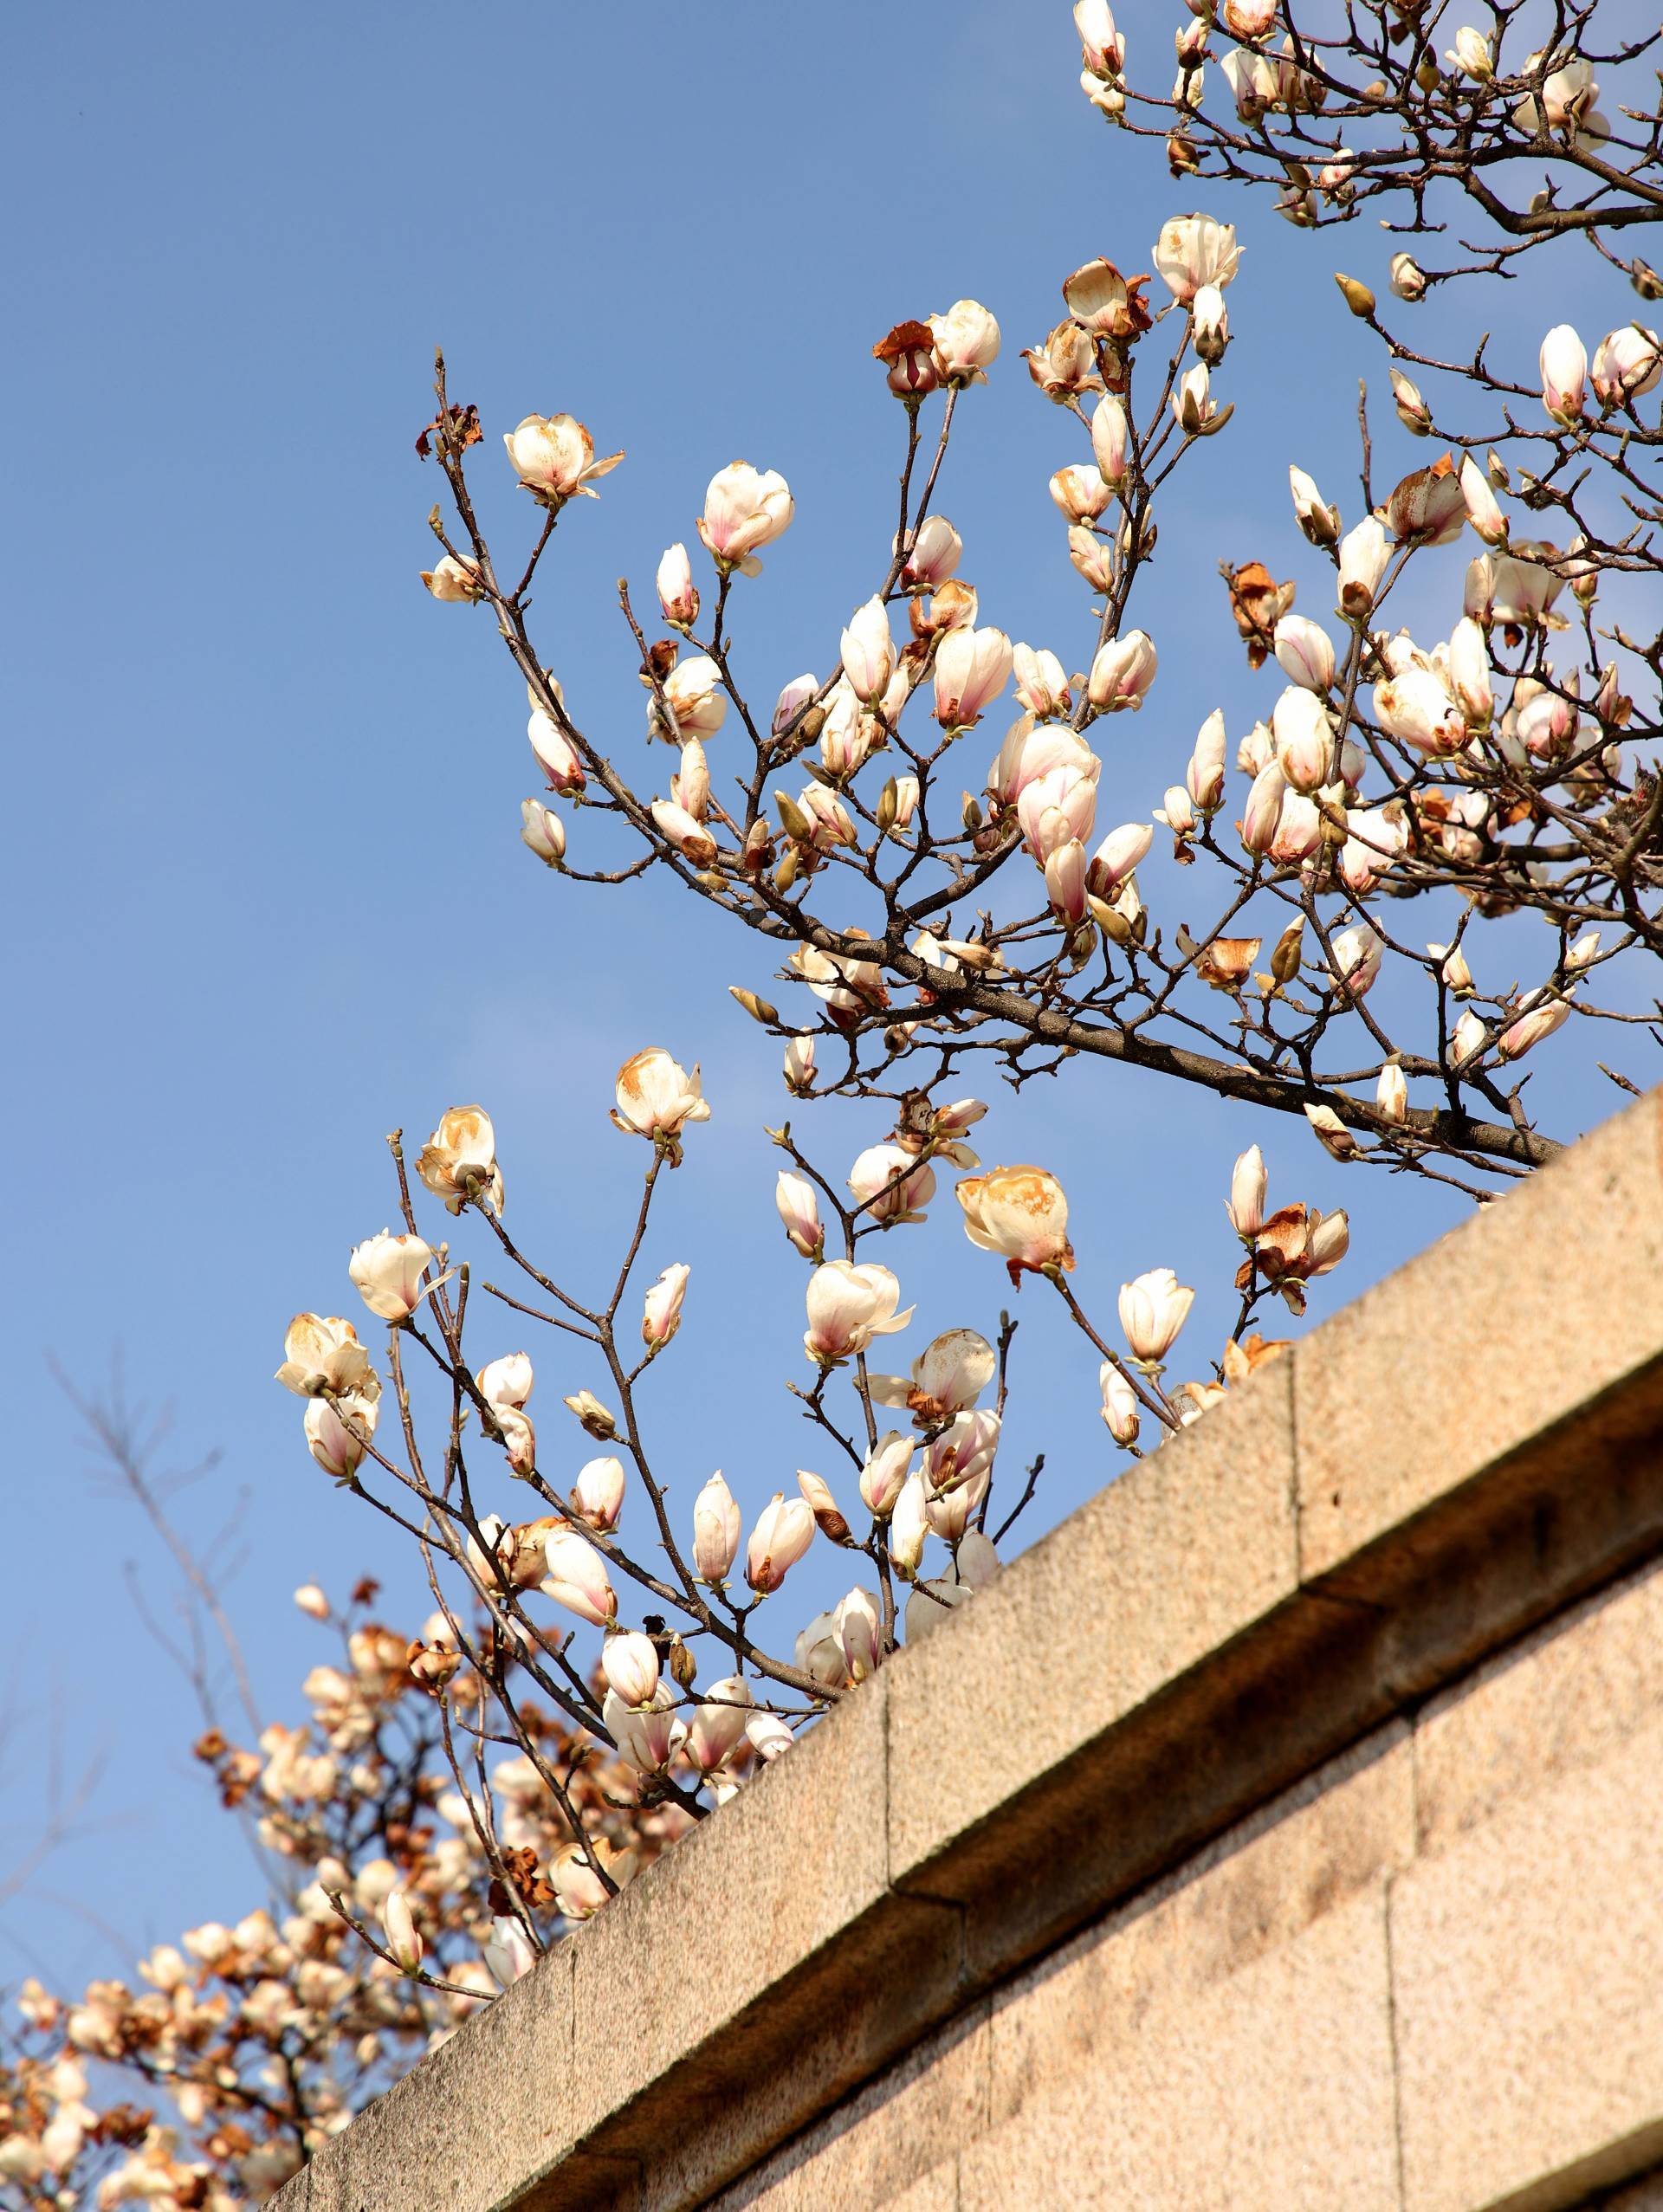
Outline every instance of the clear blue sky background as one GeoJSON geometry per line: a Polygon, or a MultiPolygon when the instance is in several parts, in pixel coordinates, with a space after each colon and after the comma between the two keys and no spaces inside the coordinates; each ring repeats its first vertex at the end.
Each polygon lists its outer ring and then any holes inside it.
{"type": "MultiPolygon", "coordinates": [[[[382,1132],[400,1122],[417,1142],[448,1103],[479,1098],[496,1116],[516,1234],[549,1265],[595,1283],[645,1157],[605,1122],[615,1067],[647,1042],[702,1061],[715,1119],[693,1133],[649,1258],[693,1263],[687,1326],[649,1390],[683,1507],[716,1464],[754,1510],[806,1456],[783,1378],[801,1375],[801,1271],[778,1236],[763,1122],[783,1112],[775,1053],[724,995],[729,980],[769,987],[755,954],[663,892],[586,893],[548,877],[518,844],[518,801],[533,786],[522,692],[482,614],[433,605],[417,584],[437,478],[413,457],[437,340],[488,427],[476,479],[503,547],[530,527],[498,438],[525,411],[570,409],[628,462],[562,524],[536,610],[546,650],[586,722],[634,761],[642,709],[611,590],[692,529],[709,475],[737,453],[786,473],[797,522],[736,602],[738,664],[764,701],[803,667],[823,670],[887,555],[901,421],[869,352],[893,320],[975,294],[1001,318],[1006,347],[990,388],[972,392],[942,492],[987,618],[1079,664],[1089,624],[1045,479],[1082,451],[1076,427],[1034,393],[1018,354],[1058,318],[1061,277],[1097,251],[1142,269],[1161,219],[1192,203],[1153,149],[1108,132],[1081,100],[1067,6],[1004,0],[912,11],[852,0],[834,21],[773,5],[214,8],[35,10],[10,23],[10,516],[4,547],[15,1158],[10,1173],[6,1610],[13,1652],[1,1873],[42,1827],[51,1756],[107,1756],[89,1825],[0,1916],[0,1976],[120,1970],[138,1944],[255,1902],[254,1875],[189,1758],[191,1697],[140,1626],[122,1578],[129,1561],[165,1619],[170,1575],[133,1512],[94,1484],[47,1356],[96,1390],[119,1348],[138,1395],[173,1405],[178,1458],[224,1454],[181,1510],[199,1531],[245,1500],[233,1598],[267,1714],[296,1717],[298,1678],[327,1647],[288,1601],[294,1584],[385,1571],[387,1616],[412,1627],[424,1610],[417,1568],[305,1456],[298,1405],[269,1381],[293,1310],[354,1310],[346,1252],[392,1213],[382,1132]]],[[[1326,596],[1288,514],[1285,467],[1297,457],[1355,514],[1354,378],[1381,368],[1328,281],[1336,261],[1382,286],[1387,244],[1369,224],[1335,248],[1217,194],[1249,248],[1229,305],[1238,340],[1218,383],[1239,413],[1168,506],[1146,619],[1163,656],[1150,705],[1105,728],[1104,823],[1147,816],[1214,703],[1238,736],[1277,688],[1245,676],[1215,564],[1259,555],[1326,596]]],[[[995,1104],[978,1136],[986,1157],[1050,1163],[1070,1189],[1083,1297],[1107,1322],[1122,1278],[1162,1262],[1203,1286],[1181,1372],[1218,1351],[1232,1252],[1220,1201],[1234,1150],[1262,1142],[1278,1195],[1353,1206],[1355,1253],[1318,1314],[1458,1218],[1439,1194],[1338,1168],[1297,1129],[1099,1067],[995,1104]]],[[[1006,1465],[1051,1452],[1036,1532],[1106,1478],[1093,1355],[1029,1289],[1006,1465]]],[[[921,1306],[909,1354],[941,1326],[996,1323],[1002,1272],[966,1245],[946,1188],[928,1228],[899,1232],[883,1252],[921,1306]]],[[[545,1454],[576,1465],[558,1397],[591,1377],[537,1345],[545,1454]]],[[[884,1122],[847,1113],[814,1124],[838,1172],[884,1122]]],[[[1167,922],[1202,917],[1197,894],[1155,865],[1145,885],[1167,922]]],[[[1170,74],[1170,25],[1132,12],[1133,61],[1170,74]]],[[[1382,482],[1430,457],[1377,410],[1382,482]]],[[[967,747],[975,782],[1005,719],[967,747]]]]}

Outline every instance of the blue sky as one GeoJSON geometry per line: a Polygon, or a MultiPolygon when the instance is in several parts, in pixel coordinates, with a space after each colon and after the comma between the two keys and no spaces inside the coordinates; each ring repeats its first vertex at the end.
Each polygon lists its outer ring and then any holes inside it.
{"type": "MultiPolygon", "coordinates": [[[[254,1876],[188,1759],[193,1705],[133,1612],[126,1563],[166,1616],[166,1566],[132,1511],[94,1484],[47,1358],[95,1391],[119,1349],[135,1395],[173,1407],[178,1458],[223,1456],[179,1509],[197,1530],[243,1504],[234,1601],[267,1717],[297,1717],[299,1675],[327,1651],[288,1593],[384,1571],[386,1616],[412,1628],[424,1611],[417,1569],[305,1457],[297,1404],[269,1381],[294,1310],[353,1310],[346,1252],[392,1213],[382,1134],[398,1122],[418,1142],[447,1104],[478,1098],[495,1116],[518,1239],[581,1285],[609,1266],[645,1155],[606,1123],[617,1064],[649,1042],[702,1062],[714,1120],[693,1133],[647,1257],[694,1266],[686,1326],[650,1387],[683,1504],[716,1464],[753,1510],[810,1457],[782,1381],[801,1375],[801,1271],[778,1235],[764,1122],[781,1117],[776,1052],[730,1004],[728,981],[772,988],[751,948],[656,889],[615,896],[553,881],[518,844],[518,801],[534,787],[521,689],[481,613],[433,605],[417,584],[437,478],[413,457],[437,340],[488,429],[476,473],[488,522],[506,547],[530,526],[498,439],[526,411],[573,411],[627,462],[561,526],[538,598],[539,636],[582,719],[632,760],[643,711],[612,592],[692,529],[709,475],[738,453],[789,477],[798,517],[734,612],[738,664],[764,701],[800,669],[831,665],[840,624],[883,572],[902,423],[869,351],[893,320],[976,295],[1000,317],[1006,348],[989,389],[971,392],[942,492],[987,619],[1080,665],[1088,619],[1045,479],[1083,447],[1018,359],[1059,315],[1061,278],[1097,251],[1142,269],[1162,218],[1194,203],[1152,149],[1108,132],[1081,100],[1067,6],[1004,0],[929,11],[850,0],[832,36],[776,5],[211,9],[41,9],[12,24],[12,444],[5,585],[16,1101],[8,1277],[11,1475],[5,1578],[19,1720],[0,1750],[0,1874],[41,1828],[49,1746],[105,1755],[90,1825],[0,1917],[0,1978],[119,1969],[121,1950],[255,1902],[254,1876]]],[[[1169,506],[1143,618],[1163,655],[1150,703],[1106,733],[1103,819],[1145,818],[1215,703],[1238,734],[1275,696],[1235,650],[1215,565],[1259,555],[1326,599],[1286,508],[1291,458],[1355,511],[1355,378],[1381,368],[1328,280],[1336,262],[1383,287],[1386,242],[1369,225],[1335,249],[1214,193],[1247,243],[1220,389],[1239,411],[1169,506]]],[[[995,1091],[980,1149],[1053,1166],[1070,1190],[1082,1297],[1106,1324],[1122,1278],[1164,1262],[1201,1287],[1185,1373],[1219,1349],[1231,1251],[1220,1205],[1233,1152],[1263,1142],[1278,1195],[1353,1207],[1354,1254],[1317,1315],[1459,1217],[1446,1195],[1342,1171],[1298,1129],[1127,1073],[1077,1066],[1016,1102],[995,1091]]],[[[1050,1453],[1035,1533],[1107,1478],[1091,1353],[1029,1289],[1005,1466],[1050,1453]]],[[[881,1252],[921,1307],[906,1355],[942,1326],[993,1326],[1007,1293],[996,1262],[970,1252],[945,1188],[929,1226],[896,1232],[881,1252]]],[[[797,1119],[838,1174],[883,1120],[844,1111],[797,1119]]],[[[596,1378],[542,1355],[536,1412],[559,1438],[560,1393],[596,1378]]],[[[1429,458],[1376,409],[1382,480],[1429,458]]],[[[1194,895],[1157,868],[1144,886],[1170,922],[1194,895]]],[[[1170,25],[1147,31],[1164,80],[1170,25]]]]}

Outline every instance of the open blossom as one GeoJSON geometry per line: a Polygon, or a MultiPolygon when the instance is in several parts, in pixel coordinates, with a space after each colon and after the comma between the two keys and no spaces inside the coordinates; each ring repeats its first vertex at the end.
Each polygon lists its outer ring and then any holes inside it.
{"type": "Polygon", "coordinates": [[[1375,716],[1387,734],[1427,756],[1450,755],[1463,750],[1469,740],[1465,718],[1440,678],[1431,669],[1412,665],[1374,687],[1375,716]]]}
{"type": "Polygon", "coordinates": [[[443,1200],[448,1212],[457,1215],[470,1200],[501,1214],[504,1201],[503,1180],[495,1160],[494,1128],[489,1116],[477,1104],[448,1109],[417,1160],[417,1173],[424,1184],[443,1200]]]}
{"type": "Polygon", "coordinates": [[[997,320],[984,307],[974,301],[960,300],[943,314],[929,316],[928,323],[934,341],[936,365],[944,380],[959,388],[986,378],[985,372],[1000,353],[1000,335],[997,320]]]}
{"type": "Polygon", "coordinates": [[[1140,293],[1146,278],[1125,279],[1112,262],[1100,256],[1074,270],[1062,285],[1064,301],[1077,323],[1096,338],[1120,340],[1134,338],[1149,327],[1150,313],[1140,293]]]}
{"type": "MultiPolygon", "coordinates": [[[[675,720],[674,734],[677,741],[715,735],[725,721],[728,702],[721,688],[721,674],[715,662],[706,655],[695,655],[678,661],[663,681],[663,693],[675,720]]],[[[650,702],[649,723],[657,711],[656,702],[650,702]]]]}
{"type": "Polygon", "coordinates": [[[1562,323],[1550,330],[1543,342],[1539,357],[1544,409],[1552,419],[1568,425],[1583,412],[1589,363],[1586,350],[1574,327],[1562,323]]]}
{"type": "Polygon", "coordinates": [[[760,571],[755,551],[777,539],[791,523],[795,506],[785,479],[776,471],[760,472],[747,462],[739,459],[713,477],[706,491],[705,509],[696,523],[701,540],[720,565],[752,577],[760,571]]]}
{"type": "Polygon", "coordinates": [[[294,1316],[284,1336],[285,1360],[275,1378],[294,1394],[309,1398],[362,1389],[373,1381],[368,1354],[359,1340],[353,1324],[340,1317],[306,1313],[294,1316]]]}
{"type": "Polygon", "coordinates": [[[1204,287],[1223,289],[1233,278],[1241,258],[1233,228],[1201,213],[1169,218],[1162,226],[1153,251],[1155,266],[1176,300],[1187,306],[1204,287]]]}
{"type": "Polygon", "coordinates": [[[1019,643],[1013,649],[1013,668],[1018,697],[1031,714],[1042,719],[1067,712],[1071,702],[1066,676],[1058,656],[1045,649],[1037,649],[1019,643]]]}
{"type": "Polygon", "coordinates": [[[611,471],[625,456],[620,451],[597,462],[592,436],[585,425],[563,412],[549,417],[530,415],[522,419],[513,432],[504,434],[504,445],[521,484],[547,502],[557,505],[575,495],[596,496],[591,480],[611,471]]]}
{"type": "Polygon", "coordinates": [[[973,1244],[1006,1258],[1013,1274],[1056,1266],[1071,1272],[1075,1258],[1067,1237],[1068,1201],[1058,1180],[1046,1171],[1032,1166],[999,1167],[961,1181],[955,1188],[964,1213],[966,1232],[973,1244]]]}
{"type": "Polygon", "coordinates": [[[648,1048],[634,1055],[619,1070],[616,1083],[617,1105],[610,1117],[620,1130],[663,1142],[674,1160],[679,1157],[678,1140],[688,1123],[709,1120],[710,1109],[702,1096],[699,1069],[696,1066],[690,1076],[663,1048],[648,1048]]]}
{"type": "Polygon", "coordinates": [[[1101,712],[1115,712],[1128,708],[1138,711],[1154,680],[1158,661],[1154,644],[1142,630],[1134,630],[1123,637],[1108,640],[1095,655],[1088,679],[1088,693],[1091,704],[1101,712]]]}
{"type": "Polygon", "coordinates": [[[857,1157],[846,1182],[859,1207],[868,1212],[874,1220],[888,1225],[920,1222],[926,1218],[923,1211],[935,1190],[935,1176],[929,1164],[917,1161],[898,1144],[887,1142],[866,1148],[857,1157]]]}
{"type": "Polygon", "coordinates": [[[1103,381],[1096,370],[1095,346],[1090,333],[1071,317],[1053,327],[1041,346],[1023,350],[1032,379],[1053,403],[1065,405],[1089,391],[1102,391],[1103,381]]]}
{"type": "Polygon", "coordinates": [[[540,1587],[544,1594],[592,1625],[607,1627],[615,1620],[618,1607],[603,1556],[574,1530],[557,1529],[548,1535],[544,1546],[547,1575],[540,1587]]]}
{"type": "Polygon", "coordinates": [[[806,1553],[815,1531],[815,1517],[811,1505],[803,1498],[787,1499],[777,1492],[756,1522],[747,1547],[746,1579],[751,1588],[762,1596],[780,1588],[789,1568],[806,1553]]]}
{"type": "Polygon", "coordinates": [[[1608,333],[1595,349],[1592,366],[1592,379],[1596,396],[1602,406],[1609,408],[1651,391],[1663,375],[1663,354],[1656,332],[1635,323],[1608,333]]]}
{"type": "Polygon", "coordinates": [[[1172,1269],[1158,1267],[1121,1286],[1117,1305],[1121,1326],[1135,1358],[1144,1366],[1155,1366],[1162,1362],[1185,1322],[1194,1297],[1194,1290],[1179,1284],[1172,1269]]]}
{"type": "Polygon", "coordinates": [[[602,1700],[602,1720],[615,1741],[619,1756],[643,1775],[662,1774],[680,1750],[687,1734],[686,1724],[674,1712],[677,1695],[670,1681],[660,1680],[650,1704],[635,1710],[610,1688],[602,1700]]]}
{"type": "Polygon", "coordinates": [[[909,1376],[868,1374],[872,1401],[889,1407],[910,1410],[921,1423],[938,1423],[971,1407],[997,1372],[997,1355],[987,1339],[975,1330],[958,1328],[935,1337],[913,1364],[909,1376]]]}
{"type": "Polygon", "coordinates": [[[690,1271],[685,1264],[675,1264],[665,1268],[645,1293],[641,1334],[644,1343],[654,1349],[670,1342],[680,1326],[682,1310],[690,1271]]]}
{"type": "Polygon", "coordinates": [[[404,1320],[414,1310],[423,1294],[420,1278],[435,1259],[433,1250],[422,1239],[411,1234],[391,1235],[386,1229],[353,1248],[348,1262],[348,1272],[371,1312],[391,1323],[404,1320]]]}
{"type": "Polygon", "coordinates": [[[690,564],[685,545],[678,542],[667,549],[661,558],[657,572],[656,582],[664,620],[683,629],[696,618],[701,600],[692,579],[690,564]]]}
{"type": "Polygon", "coordinates": [[[949,521],[937,514],[926,515],[914,532],[912,546],[903,568],[900,581],[907,590],[932,591],[955,573],[963,553],[961,538],[949,521]]]}
{"type": "Polygon", "coordinates": [[[935,719],[943,728],[957,729],[971,728],[1006,683],[1013,664],[1013,644],[1005,632],[996,627],[974,628],[959,627],[950,631],[937,648],[934,676],[935,719]]]}
{"type": "Polygon", "coordinates": [[[693,1548],[694,1562],[700,1577],[715,1587],[725,1582],[737,1553],[741,1532],[740,1509],[719,1470],[704,1483],[695,1501],[693,1511],[694,1540],[693,1548]]]}
{"type": "Polygon", "coordinates": [[[1101,514],[1110,498],[1110,489],[1095,464],[1073,463],[1057,471],[1050,479],[1048,488],[1054,503],[1071,523],[1090,522],[1101,514]]]}
{"type": "Polygon", "coordinates": [[[864,1352],[877,1336],[898,1332],[910,1322],[912,1308],[896,1313],[900,1285],[891,1271],[879,1264],[837,1260],[820,1264],[810,1278],[806,1296],[809,1326],[803,1341],[810,1358],[828,1365],[864,1352]]]}

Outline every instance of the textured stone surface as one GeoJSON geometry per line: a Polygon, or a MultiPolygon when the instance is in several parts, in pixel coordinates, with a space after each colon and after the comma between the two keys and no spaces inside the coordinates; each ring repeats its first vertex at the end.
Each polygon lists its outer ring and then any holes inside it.
{"type": "Polygon", "coordinates": [[[1471,2212],[1479,2207],[1576,2202],[1563,2177],[1614,2182],[1656,2160],[1663,2114],[1663,1725],[1653,1724],[1601,1767],[1550,1774],[1539,1791],[1513,1798],[1491,1818],[1426,1853],[1392,1887],[1391,1931],[1407,2212],[1471,2212]]]}
{"type": "Polygon", "coordinates": [[[1448,1491],[1623,1381],[1657,1367],[1663,1343],[1663,1093],[1655,1092],[1598,1129],[1500,1204],[1487,1208],[1327,1322],[1298,1358],[1294,1388],[1298,1439],[1301,1569],[1308,1578],[1333,1572],[1374,1539],[1444,1497],[1448,1491]]]}
{"type": "MultiPolygon", "coordinates": [[[[1389,2008],[1383,1896],[1375,1886],[1311,1923],[1300,1935],[1173,2003],[1152,1997],[1142,2011],[1116,2014],[1111,1986],[1101,1991],[1108,2012],[1089,2050],[1058,2049],[1013,2115],[961,2152],[960,2212],[1008,2212],[1013,2206],[1098,2206],[1132,2212],[1291,2212],[1291,2208],[1345,2207],[1345,2212],[1398,2212],[1389,2008]]],[[[1042,1976],[1012,2004],[1042,2011],[1056,1999],[1042,1976]]],[[[994,2015],[996,2050],[1003,2022],[994,2015]]]]}
{"type": "Polygon", "coordinates": [[[975,1602],[890,1668],[890,1871],[895,1881],[939,1894],[968,1895],[942,1858],[989,1814],[1006,1818],[1023,1786],[1064,1764],[1169,1684],[1291,1597],[1296,1588],[1290,1365],[1285,1360],[1258,1379],[1251,1391],[1134,1468],[1017,1561],[975,1602]]]}

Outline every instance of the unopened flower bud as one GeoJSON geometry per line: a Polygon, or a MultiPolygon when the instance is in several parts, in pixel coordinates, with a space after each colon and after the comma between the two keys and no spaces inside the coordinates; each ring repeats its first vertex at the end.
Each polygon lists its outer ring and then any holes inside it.
{"type": "Polygon", "coordinates": [[[574,1395],[566,1397],[563,1401],[587,1433],[598,1440],[610,1440],[617,1433],[616,1417],[586,1387],[574,1395]]]}
{"type": "Polygon", "coordinates": [[[1340,289],[1351,313],[1361,319],[1368,319],[1375,314],[1376,306],[1375,295],[1367,285],[1342,273],[1336,273],[1335,281],[1340,289]]]}
{"type": "Polygon", "coordinates": [[[847,1546],[853,1543],[848,1523],[837,1505],[829,1486],[817,1473],[798,1470],[798,1481],[802,1497],[808,1506],[821,1533],[838,1544],[847,1546]]]}

